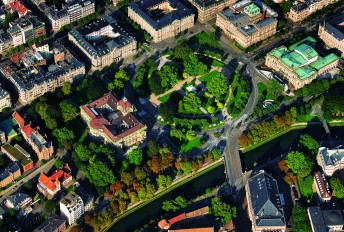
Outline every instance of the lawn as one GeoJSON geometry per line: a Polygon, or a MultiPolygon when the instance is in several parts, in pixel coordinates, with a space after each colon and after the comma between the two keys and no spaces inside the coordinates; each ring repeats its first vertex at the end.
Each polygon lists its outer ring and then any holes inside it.
{"type": "Polygon", "coordinates": [[[211,66],[218,67],[224,67],[225,65],[225,64],[217,60],[213,60],[212,64],[211,65],[211,66]]]}
{"type": "Polygon", "coordinates": [[[211,47],[216,48],[223,50],[223,48],[219,43],[215,35],[206,33],[207,32],[201,32],[196,35],[196,37],[200,45],[207,45],[211,47]]]}
{"type": "Polygon", "coordinates": [[[163,97],[158,98],[158,100],[162,103],[164,103],[168,101],[172,94],[176,92],[177,91],[173,91],[169,93],[162,96],[163,97]]]}
{"type": "Polygon", "coordinates": [[[199,81],[206,83],[206,82],[210,81],[212,77],[219,73],[219,71],[215,70],[211,72],[207,74],[206,74],[203,76],[199,78],[199,81]]]}
{"type": "Polygon", "coordinates": [[[197,137],[195,138],[187,143],[188,144],[183,144],[181,147],[181,152],[185,153],[193,149],[194,148],[199,148],[201,145],[201,138],[199,137],[197,137]]]}
{"type": "Polygon", "coordinates": [[[298,178],[298,182],[300,190],[302,197],[306,198],[307,200],[311,200],[313,197],[313,191],[312,189],[313,179],[311,175],[307,177],[303,179],[304,178],[298,178]]]}

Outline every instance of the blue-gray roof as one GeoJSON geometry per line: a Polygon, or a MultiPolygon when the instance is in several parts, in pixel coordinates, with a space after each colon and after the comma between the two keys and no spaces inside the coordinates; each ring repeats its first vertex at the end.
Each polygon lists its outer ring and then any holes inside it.
{"type": "Polygon", "coordinates": [[[284,226],[286,225],[283,208],[282,207],[278,188],[277,181],[272,177],[264,172],[261,172],[248,180],[248,184],[250,193],[250,199],[254,213],[255,217],[256,225],[261,227],[268,226],[284,226]]]}
{"type": "Polygon", "coordinates": [[[169,2],[170,6],[177,10],[174,10],[161,17],[158,19],[154,19],[148,9],[149,8],[158,4],[166,0],[141,0],[141,1],[131,3],[130,8],[138,14],[149,24],[156,30],[160,30],[165,27],[171,24],[176,20],[180,20],[195,14],[188,8],[179,1],[177,0],[167,0],[169,2]]]}

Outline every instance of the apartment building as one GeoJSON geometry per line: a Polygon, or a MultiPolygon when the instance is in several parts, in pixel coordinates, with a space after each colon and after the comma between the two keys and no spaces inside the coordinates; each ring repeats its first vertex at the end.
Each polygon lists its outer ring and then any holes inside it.
{"type": "Polygon", "coordinates": [[[81,198],[84,204],[85,212],[91,211],[93,209],[94,201],[94,196],[88,192],[87,192],[78,182],[76,186],[74,183],[75,188],[76,187],[74,191],[75,191],[75,193],[79,195],[81,198]]]}
{"type": "Polygon", "coordinates": [[[238,0],[188,0],[192,5],[194,9],[197,13],[197,20],[201,23],[205,23],[210,20],[216,18],[217,14],[225,9],[229,7],[237,1],[238,0]]]}
{"type": "Polygon", "coordinates": [[[37,186],[38,190],[45,196],[53,197],[55,194],[61,190],[61,183],[64,188],[68,188],[72,181],[71,171],[67,163],[66,165],[59,169],[54,172],[54,174],[49,177],[42,173],[40,175],[37,186]]]}
{"type": "Polygon", "coordinates": [[[22,193],[16,193],[18,194],[14,194],[7,197],[4,203],[8,208],[12,208],[16,210],[17,211],[24,209],[31,204],[32,200],[32,198],[26,194],[22,193]]]}
{"type": "Polygon", "coordinates": [[[333,19],[328,21],[324,21],[324,22],[319,24],[319,28],[318,32],[319,38],[323,40],[327,47],[332,48],[338,49],[341,53],[341,54],[344,59],[344,13],[333,19]]]}
{"type": "Polygon", "coordinates": [[[320,10],[326,6],[334,3],[338,1],[339,0],[296,0],[292,6],[288,15],[288,18],[294,22],[299,22],[305,19],[317,11],[320,10]]]}
{"type": "Polygon", "coordinates": [[[45,221],[38,227],[32,232],[62,232],[66,231],[67,226],[66,225],[66,221],[57,216],[52,216],[45,221]]]}
{"type": "Polygon", "coordinates": [[[0,188],[2,188],[6,186],[11,183],[12,183],[21,176],[21,172],[20,168],[16,162],[12,162],[14,163],[10,163],[5,169],[4,168],[0,174],[0,188]]]}
{"type": "Polygon", "coordinates": [[[14,162],[18,161],[23,171],[24,172],[25,172],[35,167],[32,160],[30,154],[17,144],[16,144],[13,146],[8,143],[1,147],[1,151],[12,161],[14,162]]]}
{"type": "Polygon", "coordinates": [[[146,133],[147,127],[137,120],[133,114],[134,110],[134,106],[125,98],[121,100],[117,100],[111,92],[89,104],[81,106],[81,117],[88,126],[90,135],[96,140],[100,140],[106,144],[113,145],[119,147],[128,147],[142,142],[146,137],[146,133]]]}
{"type": "Polygon", "coordinates": [[[29,49],[22,53],[14,56],[0,63],[0,74],[14,86],[19,96],[19,101],[24,105],[43,95],[47,92],[53,92],[57,88],[62,86],[66,82],[70,82],[72,83],[83,78],[85,74],[85,65],[74,57],[63,45],[57,42],[50,45],[50,58],[44,58],[39,51],[29,49]]]}
{"type": "Polygon", "coordinates": [[[314,177],[314,181],[313,183],[315,187],[317,193],[318,199],[322,202],[330,201],[331,199],[331,193],[329,189],[329,185],[327,181],[326,180],[325,175],[320,173],[321,172],[315,172],[313,176],[314,177]]]}
{"type": "Polygon", "coordinates": [[[317,156],[317,162],[319,166],[321,166],[322,169],[326,176],[332,176],[335,171],[339,170],[344,169],[344,150],[343,148],[339,148],[331,149],[324,147],[320,147],[317,156]]]}
{"type": "Polygon", "coordinates": [[[252,232],[273,231],[278,231],[282,232],[286,231],[286,223],[284,213],[277,182],[274,178],[262,171],[258,174],[250,178],[247,182],[245,187],[246,191],[247,208],[249,217],[252,222],[252,232]]]}
{"type": "Polygon", "coordinates": [[[337,209],[329,209],[323,210],[319,207],[318,206],[314,206],[312,207],[308,207],[307,211],[311,226],[312,230],[312,232],[319,232],[338,231],[342,231],[344,227],[344,223],[343,216],[341,210],[337,209]]]}
{"type": "Polygon", "coordinates": [[[108,66],[114,62],[118,62],[124,58],[134,56],[137,52],[137,42],[135,38],[131,36],[121,27],[117,23],[111,16],[106,16],[106,17],[95,20],[79,28],[70,30],[68,34],[69,40],[84,54],[88,61],[88,62],[92,64],[92,70],[101,69],[108,66]]]}
{"type": "Polygon", "coordinates": [[[63,198],[60,202],[60,211],[61,215],[68,223],[68,225],[71,225],[84,214],[85,210],[83,201],[82,201],[81,197],[74,192],[71,192],[63,198]]]}
{"type": "Polygon", "coordinates": [[[246,48],[275,34],[277,29],[277,18],[278,14],[268,6],[259,0],[244,0],[234,4],[229,8],[217,14],[216,25],[221,28],[226,36],[234,40],[243,47],[246,48]]]}
{"type": "Polygon", "coordinates": [[[140,0],[140,1],[131,3],[128,9],[128,16],[135,22],[140,25],[142,29],[148,32],[153,39],[153,42],[159,42],[170,37],[172,37],[189,28],[194,25],[194,20],[195,14],[188,8],[178,0],[140,0]]]}
{"type": "Polygon", "coordinates": [[[11,99],[10,95],[8,91],[0,87],[0,111],[1,111],[5,108],[10,107],[12,106],[11,99]]]}
{"type": "Polygon", "coordinates": [[[282,74],[285,79],[286,79],[294,90],[299,89],[308,84],[318,77],[324,74],[337,67],[338,67],[340,58],[332,53],[324,57],[321,56],[316,50],[316,41],[313,37],[309,36],[308,37],[288,47],[283,45],[279,47],[274,49],[266,55],[265,65],[277,72],[282,74]]]}
{"type": "Polygon", "coordinates": [[[77,21],[95,12],[95,0],[61,0],[62,4],[56,4],[59,6],[57,7],[49,5],[45,0],[29,0],[35,5],[36,5],[41,12],[46,15],[49,23],[54,31],[58,31],[61,27],[77,21]]]}

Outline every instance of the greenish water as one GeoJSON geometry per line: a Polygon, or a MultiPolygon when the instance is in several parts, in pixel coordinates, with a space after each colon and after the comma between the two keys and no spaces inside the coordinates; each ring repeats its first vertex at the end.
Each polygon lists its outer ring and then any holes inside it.
{"type": "Polygon", "coordinates": [[[221,165],[198,177],[166,194],[155,200],[149,204],[144,206],[121,220],[117,222],[110,230],[109,228],[109,232],[133,232],[137,228],[143,227],[146,224],[152,219],[160,218],[163,214],[165,212],[161,209],[163,201],[173,199],[178,196],[183,196],[189,200],[203,193],[207,187],[214,187],[221,184],[225,181],[224,166],[225,165],[221,165]]]}

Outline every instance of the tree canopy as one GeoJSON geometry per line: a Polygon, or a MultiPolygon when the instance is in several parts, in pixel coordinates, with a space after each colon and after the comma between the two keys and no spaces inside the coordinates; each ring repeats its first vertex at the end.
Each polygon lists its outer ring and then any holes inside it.
{"type": "Polygon", "coordinates": [[[216,97],[216,98],[221,100],[226,93],[228,93],[228,88],[229,88],[227,79],[223,73],[217,72],[211,79],[211,80],[206,82],[206,86],[209,92],[216,97]]]}
{"type": "Polygon", "coordinates": [[[74,119],[78,116],[79,112],[78,108],[76,107],[71,103],[66,100],[64,100],[59,104],[62,114],[62,116],[65,122],[66,122],[70,121],[74,119]]]}
{"type": "Polygon", "coordinates": [[[307,177],[311,172],[314,164],[314,162],[312,161],[302,153],[297,151],[291,151],[293,152],[289,152],[286,158],[286,161],[289,168],[295,173],[299,176],[303,178],[303,177],[307,177]]]}
{"type": "Polygon", "coordinates": [[[138,166],[141,164],[142,160],[142,150],[140,149],[136,149],[132,151],[131,151],[128,156],[129,160],[130,163],[135,165],[138,166]]]}
{"type": "Polygon", "coordinates": [[[215,216],[220,217],[222,223],[225,224],[229,222],[232,218],[236,218],[237,214],[235,206],[232,206],[227,203],[222,201],[218,196],[217,196],[213,198],[211,202],[210,212],[209,213],[214,215],[215,216]]]}
{"type": "Polygon", "coordinates": [[[307,134],[300,136],[299,144],[307,149],[312,155],[316,155],[320,146],[319,145],[317,141],[311,136],[307,134]]]}
{"type": "Polygon", "coordinates": [[[129,81],[130,78],[129,77],[125,70],[121,69],[119,71],[115,73],[113,80],[113,81],[108,84],[108,90],[112,91],[113,90],[118,90],[123,89],[126,82],[129,81]]]}
{"type": "Polygon", "coordinates": [[[178,112],[184,114],[197,114],[198,110],[199,112],[199,108],[201,105],[201,101],[199,97],[195,94],[193,93],[189,93],[189,94],[183,97],[183,98],[179,103],[178,112]]]}
{"type": "Polygon", "coordinates": [[[333,190],[334,190],[335,194],[336,197],[341,199],[344,198],[344,186],[342,182],[339,178],[332,178],[330,181],[330,185],[333,190]]]}

